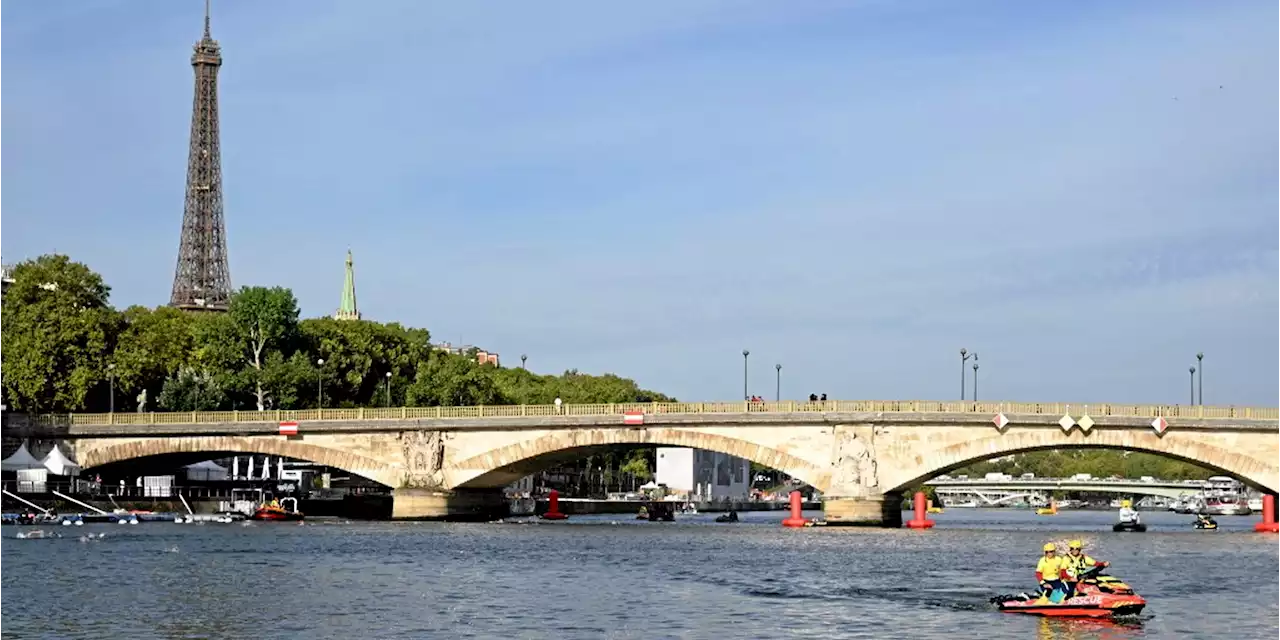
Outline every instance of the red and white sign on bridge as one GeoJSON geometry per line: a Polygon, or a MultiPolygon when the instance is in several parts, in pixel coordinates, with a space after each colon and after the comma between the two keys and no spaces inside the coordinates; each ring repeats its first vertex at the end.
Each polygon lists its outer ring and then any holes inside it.
{"type": "Polygon", "coordinates": [[[641,411],[629,411],[624,414],[624,424],[629,425],[644,425],[644,413],[641,411]]]}
{"type": "Polygon", "coordinates": [[[295,421],[283,421],[279,423],[279,435],[298,435],[298,423],[295,421]]]}

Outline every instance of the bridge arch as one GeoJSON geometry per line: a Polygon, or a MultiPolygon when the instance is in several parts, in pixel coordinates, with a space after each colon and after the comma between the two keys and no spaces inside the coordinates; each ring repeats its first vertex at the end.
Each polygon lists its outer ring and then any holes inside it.
{"type": "Polygon", "coordinates": [[[336,468],[394,488],[400,486],[403,474],[401,470],[362,455],[307,443],[288,440],[282,437],[204,436],[156,438],[122,441],[115,440],[103,441],[99,444],[81,441],[76,447],[76,456],[82,467],[86,469],[143,458],[181,454],[258,454],[278,456],[310,462],[336,468]]]}
{"type": "Polygon", "coordinates": [[[1237,479],[1252,487],[1272,493],[1280,492],[1280,467],[1276,466],[1276,453],[1230,448],[1221,443],[1210,442],[1194,434],[1187,435],[1167,433],[1162,437],[1152,432],[1146,433],[1129,430],[1098,430],[1088,434],[1078,434],[1068,437],[1051,429],[1028,429],[1014,433],[996,434],[950,444],[918,454],[915,465],[900,465],[890,477],[882,479],[890,491],[899,491],[916,486],[932,478],[978,462],[1019,453],[1055,449],[1103,448],[1144,452],[1193,463],[1237,479]]]}
{"type": "Polygon", "coordinates": [[[825,491],[830,482],[830,472],[807,460],[767,446],[719,434],[679,429],[650,428],[646,429],[612,429],[580,430],[543,436],[510,444],[458,461],[446,470],[451,486],[461,489],[491,489],[505,486],[520,477],[543,470],[562,460],[577,459],[614,445],[636,445],[684,447],[720,452],[776,469],[810,484],[820,491],[825,491]]]}

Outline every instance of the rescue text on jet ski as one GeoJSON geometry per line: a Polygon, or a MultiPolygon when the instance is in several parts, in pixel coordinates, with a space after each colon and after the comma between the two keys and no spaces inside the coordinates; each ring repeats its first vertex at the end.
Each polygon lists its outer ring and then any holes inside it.
{"type": "Polygon", "coordinates": [[[1101,618],[1107,617],[1135,615],[1141,612],[1146,603],[1145,599],[1135,593],[1131,587],[1117,578],[1103,573],[1104,567],[1098,566],[1081,573],[1074,597],[1066,598],[1064,591],[1058,590],[1050,594],[1032,594],[1001,595],[990,599],[1001,611],[1043,616],[1101,618]]]}

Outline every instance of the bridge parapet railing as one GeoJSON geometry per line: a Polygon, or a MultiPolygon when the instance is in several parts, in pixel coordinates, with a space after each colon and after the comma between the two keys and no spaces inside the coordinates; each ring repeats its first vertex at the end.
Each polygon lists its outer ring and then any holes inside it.
{"type": "Polygon", "coordinates": [[[540,405],[496,405],[441,407],[342,408],[294,410],[64,414],[48,414],[37,417],[37,423],[45,425],[96,425],[201,424],[235,422],[326,421],[398,419],[458,419],[575,416],[605,416],[639,412],[647,414],[721,414],[809,412],[870,413],[952,413],[1071,416],[1077,420],[1083,416],[1158,417],[1208,419],[1280,419],[1280,410],[1273,407],[1252,407],[1055,403],[896,400],[869,400],[849,401],[833,400],[824,402],[786,401],[779,402],[627,403],[540,405]]]}

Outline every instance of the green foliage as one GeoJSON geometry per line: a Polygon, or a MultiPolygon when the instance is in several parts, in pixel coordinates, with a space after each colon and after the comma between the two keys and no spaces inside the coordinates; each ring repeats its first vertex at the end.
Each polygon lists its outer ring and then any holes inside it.
{"type": "Polygon", "coordinates": [[[165,382],[158,398],[158,405],[165,411],[202,411],[218,409],[226,405],[227,397],[222,388],[213,375],[206,372],[183,367],[176,375],[165,382]]]}
{"type": "MultiPolygon", "coordinates": [[[[146,390],[150,398],[157,398],[167,380],[192,361],[195,344],[193,315],[169,307],[159,307],[154,310],[134,305],[120,314],[123,324],[112,360],[115,365],[116,388],[125,398],[125,405],[136,406],[135,398],[141,390],[146,390]]],[[[117,407],[123,406],[118,399],[117,407]]]]}
{"type": "MultiPolygon", "coordinates": [[[[386,406],[388,387],[393,405],[458,406],[485,404],[552,404],[557,396],[567,403],[617,403],[673,400],[613,374],[588,375],[572,370],[559,377],[477,363],[474,358],[432,350],[428,330],[367,321],[339,321],[327,318],[300,320],[297,302],[290,289],[246,286],[233,294],[228,313],[189,313],[166,307],[113,310],[108,303],[109,289],[98,274],[64,256],[44,256],[18,265],[3,304],[3,387],[6,401],[18,411],[105,411],[108,406],[108,364],[113,364],[118,410],[130,410],[140,392],[146,389],[150,405],[169,410],[315,408],[322,381],[325,407],[386,406]]],[[[630,463],[635,469],[652,468],[652,448],[610,454],[609,464],[630,463]]]]}
{"type": "Polygon", "coordinates": [[[2,310],[3,331],[0,335],[0,351],[3,355],[3,386],[6,403],[15,410],[33,412],[84,410],[109,403],[104,382],[108,379],[107,366],[119,324],[119,316],[107,306],[109,289],[98,274],[62,255],[47,255],[15,265],[12,275],[14,282],[6,293],[2,310]]]}
{"type": "Polygon", "coordinates": [[[954,471],[949,475],[966,474],[973,478],[996,472],[1017,475],[1032,473],[1039,477],[1066,477],[1080,473],[1087,473],[1095,477],[1105,478],[1115,476],[1134,478],[1149,476],[1168,480],[1203,479],[1215,474],[1211,470],[1189,462],[1184,462],[1155,454],[1094,448],[1034,451],[977,463],[954,471]]]}

